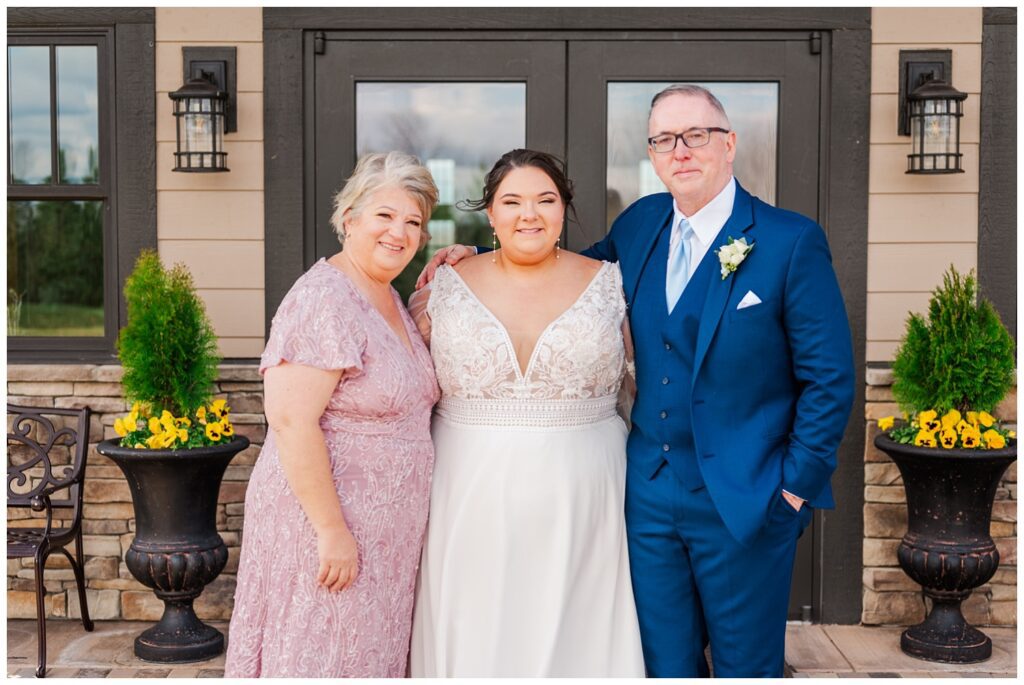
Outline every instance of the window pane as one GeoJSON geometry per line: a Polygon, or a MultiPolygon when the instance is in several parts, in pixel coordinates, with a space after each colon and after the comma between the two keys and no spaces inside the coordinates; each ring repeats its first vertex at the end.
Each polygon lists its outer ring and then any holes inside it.
{"type": "Polygon", "coordinates": [[[418,253],[409,266],[393,283],[404,299],[410,295],[417,276],[428,258],[436,249],[454,243],[491,245],[491,233],[484,213],[460,211],[454,204],[467,198],[478,199],[482,194],[484,177],[500,156],[511,149],[526,147],[526,87],[524,83],[366,83],[356,84],[356,149],[359,156],[372,152],[398,150],[417,155],[431,171],[440,192],[439,203],[428,225],[432,238],[427,249],[418,253]]]}
{"type": "Polygon", "coordinates": [[[9,145],[9,158],[11,182],[17,184],[38,184],[51,182],[50,76],[49,51],[48,46],[9,46],[8,51],[8,96],[10,140],[9,145]]]}
{"type": "Polygon", "coordinates": [[[97,51],[96,46],[56,46],[58,131],[60,182],[71,184],[98,184],[99,150],[97,51]]]}
{"type": "Polygon", "coordinates": [[[7,237],[8,301],[7,336],[102,336],[104,332],[103,285],[103,201],[8,201],[7,237]]]}
{"type": "MultiPolygon", "coordinates": [[[[647,155],[647,121],[652,97],[671,83],[621,83],[608,84],[607,222],[609,226],[623,209],[642,196],[667,191],[654,172],[647,155]]],[[[734,163],[734,175],[745,188],[768,203],[775,203],[778,117],[778,84],[762,82],[705,82],[699,84],[709,89],[722,103],[737,134],[737,154],[734,163]]]]}

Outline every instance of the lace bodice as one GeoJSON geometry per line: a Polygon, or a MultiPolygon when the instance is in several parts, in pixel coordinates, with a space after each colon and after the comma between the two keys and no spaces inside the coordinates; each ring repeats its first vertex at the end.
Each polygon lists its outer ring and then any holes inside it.
{"type": "Polygon", "coordinates": [[[514,401],[518,407],[525,403],[539,403],[553,409],[552,402],[573,401],[574,410],[586,413],[589,406],[604,412],[609,404],[614,414],[615,401],[622,381],[626,363],[622,329],[625,311],[620,272],[617,264],[605,263],[578,299],[564,312],[549,324],[539,336],[524,373],[520,369],[511,340],[504,326],[478,299],[454,269],[445,265],[438,269],[426,309],[431,325],[431,350],[443,403],[467,406],[464,401],[477,401],[471,407],[483,407],[479,400],[514,401]]]}

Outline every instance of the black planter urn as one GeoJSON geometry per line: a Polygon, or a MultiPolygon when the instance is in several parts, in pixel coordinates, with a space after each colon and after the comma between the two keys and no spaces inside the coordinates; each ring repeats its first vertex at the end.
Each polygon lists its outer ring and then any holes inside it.
{"type": "Polygon", "coordinates": [[[216,510],[220,484],[227,465],[250,441],[245,437],[237,436],[225,444],[186,450],[152,450],[121,447],[116,439],[100,442],[96,451],[117,463],[127,479],[133,499],[136,525],[135,537],[125,556],[126,565],[136,579],[152,589],[165,606],[161,621],[135,638],[134,653],[142,660],[165,663],[182,663],[206,660],[220,655],[224,649],[224,634],[198,620],[192,605],[205,586],[216,578],[226,565],[228,554],[226,546],[216,529],[216,510]]]}
{"type": "Polygon", "coordinates": [[[968,624],[961,611],[961,603],[977,588],[992,578],[999,564],[999,554],[989,533],[994,495],[1003,473],[1016,458],[1016,441],[1003,449],[982,451],[917,447],[898,443],[883,433],[875,437],[875,444],[897,464],[904,483],[908,510],[908,531],[898,547],[899,564],[909,577],[923,587],[924,595],[932,600],[932,608],[925,621],[904,631],[901,637],[901,648],[908,655],[926,660],[951,663],[973,663],[991,658],[992,640],[982,632],[968,624]]]}

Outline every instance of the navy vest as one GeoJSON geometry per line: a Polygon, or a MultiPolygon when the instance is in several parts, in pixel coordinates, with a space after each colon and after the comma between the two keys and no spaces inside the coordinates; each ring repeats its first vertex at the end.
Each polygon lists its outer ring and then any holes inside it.
{"type": "Polygon", "coordinates": [[[652,253],[641,275],[631,308],[630,319],[632,335],[636,349],[638,393],[631,417],[633,425],[628,444],[629,459],[650,479],[666,461],[685,487],[698,490],[704,483],[697,460],[692,428],[691,405],[692,383],[698,330],[712,272],[716,270],[718,260],[710,249],[692,276],[670,315],[667,308],[665,289],[669,241],[674,217],[662,229],[652,253]]]}

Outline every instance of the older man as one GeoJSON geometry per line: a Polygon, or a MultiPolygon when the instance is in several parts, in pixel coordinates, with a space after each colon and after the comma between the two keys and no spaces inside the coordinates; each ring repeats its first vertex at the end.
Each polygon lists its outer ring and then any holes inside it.
{"type": "MultiPolygon", "coordinates": [[[[716,677],[783,676],[785,627],[796,542],[816,508],[834,507],[829,480],[854,397],[851,334],[824,232],[812,219],[768,205],[746,192],[732,177],[738,139],[721,104],[706,88],[676,84],[655,95],[648,122],[648,153],[655,170],[669,192],[641,198],[619,215],[607,237],[582,254],[620,263],[636,351],[637,390],[628,445],[626,516],[632,577],[648,676],[697,677],[709,675],[704,650],[709,640],[716,677]]],[[[441,254],[453,262],[459,251],[441,254]]]]}

